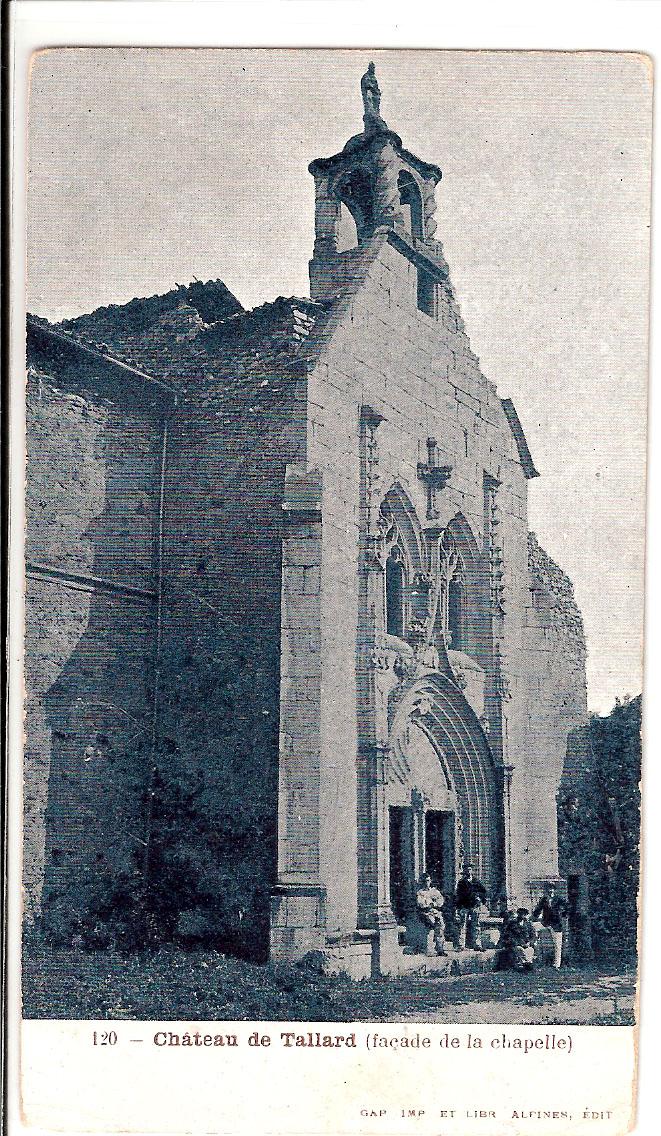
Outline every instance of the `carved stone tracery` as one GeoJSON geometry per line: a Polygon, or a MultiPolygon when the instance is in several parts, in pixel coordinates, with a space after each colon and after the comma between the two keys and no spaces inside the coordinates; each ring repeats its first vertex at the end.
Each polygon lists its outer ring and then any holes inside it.
{"type": "Polygon", "coordinates": [[[363,406],[362,411],[364,485],[365,520],[365,548],[368,565],[382,569],[385,565],[388,544],[392,541],[393,519],[385,514],[380,507],[380,487],[381,483],[378,439],[377,434],[378,428],[384,417],[369,406],[363,406]]]}
{"type": "Polygon", "coordinates": [[[446,648],[450,648],[452,644],[452,639],[449,622],[450,585],[455,581],[463,585],[465,568],[463,558],[453,534],[446,529],[439,543],[439,577],[440,599],[440,622],[446,648]]]}
{"type": "MultiPolygon", "coordinates": [[[[470,529],[462,514],[457,514],[446,526],[430,525],[421,530],[410,500],[397,483],[380,503],[375,490],[368,512],[372,525],[371,557],[379,567],[379,585],[386,597],[387,578],[381,573],[389,559],[402,565],[402,617],[398,625],[402,629],[384,637],[387,654],[379,653],[371,660],[381,691],[378,704],[390,715],[411,684],[425,673],[436,672],[445,675],[464,696],[479,718],[484,715],[485,675],[481,665],[470,653],[471,631],[467,622],[466,605],[479,553],[470,529]],[[458,632],[452,644],[450,630],[458,632]]],[[[375,630],[377,637],[394,626],[376,617],[378,603],[373,609],[376,619],[375,630]]],[[[503,681],[491,687],[494,695],[505,700],[509,695],[508,685],[503,681]]],[[[377,458],[374,447],[369,444],[367,452],[377,458]]],[[[387,618],[387,601],[383,608],[387,618]]]]}

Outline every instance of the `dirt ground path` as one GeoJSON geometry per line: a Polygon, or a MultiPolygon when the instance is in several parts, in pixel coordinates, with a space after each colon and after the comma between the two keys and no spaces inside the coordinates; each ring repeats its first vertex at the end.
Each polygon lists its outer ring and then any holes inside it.
{"type": "Polygon", "coordinates": [[[632,1024],[636,998],[634,975],[600,975],[564,970],[557,972],[548,969],[527,975],[489,974],[465,978],[439,979],[429,975],[412,981],[406,1000],[409,1004],[402,1014],[401,1021],[461,1024],[482,1022],[489,1024],[597,1024],[632,1024]]]}

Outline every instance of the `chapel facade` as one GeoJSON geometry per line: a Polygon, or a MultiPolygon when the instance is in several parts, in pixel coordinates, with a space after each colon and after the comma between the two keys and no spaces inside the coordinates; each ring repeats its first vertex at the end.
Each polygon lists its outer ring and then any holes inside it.
{"type": "MultiPolygon", "coordinates": [[[[28,909],[42,919],[67,896],[84,906],[94,863],[112,873],[104,843],[111,800],[123,872],[152,841],[158,817],[143,795],[175,764],[186,782],[200,787],[185,837],[189,867],[209,880],[206,918],[241,926],[275,959],[295,960],[319,948],[354,975],[398,971],[420,876],[428,871],[447,896],[469,861],[493,903],[530,904],[545,881],[558,875],[556,801],[570,733],[586,719],[585,644],[571,585],[528,530],[527,484],[538,475],[516,409],[482,373],[464,327],[434,219],[441,169],[409,152],[381,115],[379,85],[371,65],[362,81],[364,128],[333,156],[312,161],[316,220],[308,299],[281,299],[249,312],[217,281],[51,325],[32,319],[28,333],[29,409],[34,418],[29,460],[28,574],[34,592],[28,658],[49,660],[30,664],[26,813],[28,909]],[[53,467],[72,491],[65,511],[52,497],[53,467]],[[57,428],[67,444],[52,445],[57,428]]],[[[172,927],[175,935],[191,914],[184,906],[172,927]]]]}

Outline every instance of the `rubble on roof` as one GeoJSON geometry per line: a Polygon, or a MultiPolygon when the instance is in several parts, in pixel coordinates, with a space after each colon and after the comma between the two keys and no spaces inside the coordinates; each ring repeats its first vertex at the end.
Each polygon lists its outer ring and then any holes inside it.
{"type": "Polygon", "coordinates": [[[91,338],[110,343],[119,336],[140,336],[161,319],[165,314],[183,306],[193,309],[204,324],[212,323],[244,310],[242,306],[221,279],[204,282],[194,280],[188,285],[179,285],[165,293],[149,297],[135,298],[122,305],[111,305],[99,308],[90,313],[60,322],[61,328],[85,338],[91,338]]]}
{"type": "Polygon", "coordinates": [[[220,391],[227,380],[256,370],[260,375],[275,364],[281,371],[305,362],[304,348],[313,327],[324,306],[305,297],[280,297],[249,311],[245,311],[220,280],[178,287],[165,295],[131,301],[125,305],[114,305],[61,323],[57,327],[79,341],[93,346],[151,374],[171,381],[182,390],[201,380],[217,380],[216,390],[220,391]]]}

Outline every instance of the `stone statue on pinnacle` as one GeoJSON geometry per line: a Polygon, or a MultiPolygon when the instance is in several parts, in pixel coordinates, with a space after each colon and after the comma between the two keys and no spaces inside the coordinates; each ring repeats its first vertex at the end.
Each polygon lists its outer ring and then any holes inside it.
{"type": "Polygon", "coordinates": [[[387,126],[380,113],[380,107],[381,93],[375,71],[374,63],[370,62],[366,71],[361,80],[361,88],[364,110],[363,120],[365,133],[374,133],[379,131],[388,130],[387,126]]]}

